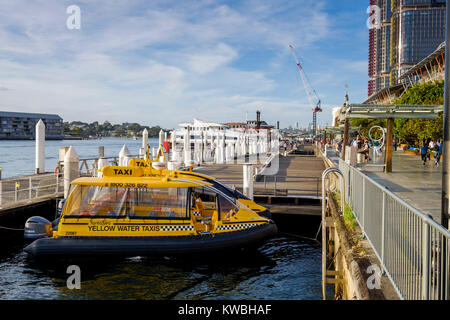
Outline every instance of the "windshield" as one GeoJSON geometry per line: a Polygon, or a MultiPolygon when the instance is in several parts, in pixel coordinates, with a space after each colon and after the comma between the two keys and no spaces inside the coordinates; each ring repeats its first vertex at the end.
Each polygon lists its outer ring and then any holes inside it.
{"type": "Polygon", "coordinates": [[[233,198],[235,197],[241,199],[250,200],[250,199],[236,189],[232,189],[231,187],[220,182],[216,180],[214,180],[212,181],[215,188],[219,190],[233,198]]]}
{"type": "Polygon", "coordinates": [[[163,188],[159,189],[135,188],[117,188],[94,186],[78,186],[72,190],[68,211],[64,216],[71,217],[89,216],[92,217],[117,217],[144,218],[189,219],[187,209],[187,188],[163,188]]]}

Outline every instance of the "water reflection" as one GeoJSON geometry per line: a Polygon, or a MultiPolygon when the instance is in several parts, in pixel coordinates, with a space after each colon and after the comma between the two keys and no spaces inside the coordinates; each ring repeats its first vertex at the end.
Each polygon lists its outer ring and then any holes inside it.
{"type": "Polygon", "coordinates": [[[203,255],[175,257],[136,257],[124,259],[104,259],[77,261],[43,262],[30,259],[19,249],[13,254],[4,257],[0,262],[0,299],[186,299],[321,299],[320,278],[320,248],[317,244],[287,237],[278,237],[270,240],[257,249],[247,250],[218,255],[203,255]],[[66,287],[66,281],[69,275],[65,271],[70,264],[78,264],[81,269],[81,290],[71,290],[66,287]]]}

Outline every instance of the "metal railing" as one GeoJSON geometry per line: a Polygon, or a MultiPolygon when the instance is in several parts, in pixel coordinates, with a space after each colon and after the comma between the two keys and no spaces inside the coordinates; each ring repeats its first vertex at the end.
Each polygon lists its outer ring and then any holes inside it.
{"type": "Polygon", "coordinates": [[[284,189],[288,189],[290,193],[296,194],[313,195],[319,197],[321,193],[320,184],[321,177],[296,176],[276,175],[263,175],[258,177],[256,182],[254,184],[255,188],[263,186],[264,190],[273,190],[274,194],[281,193],[279,191],[279,187],[284,187],[284,189]],[[287,188],[287,183],[289,185],[287,188]]]}
{"type": "MultiPolygon", "coordinates": [[[[84,159],[79,159],[79,175],[82,176],[96,176],[98,171],[98,164],[99,158],[82,158],[84,159]]],[[[118,165],[119,163],[119,158],[118,156],[114,156],[112,157],[105,157],[101,158],[104,159],[108,160],[110,166],[111,165],[118,165]]],[[[63,170],[64,161],[58,161],[58,165],[60,169],[61,170],[59,170],[62,174],[63,170]]],[[[138,155],[129,155],[129,158],[139,158],[142,156],[138,155]]]]}
{"type": "Polygon", "coordinates": [[[345,184],[344,197],[347,203],[351,205],[354,215],[367,239],[372,246],[381,264],[384,271],[391,281],[399,296],[403,299],[413,300],[417,299],[434,300],[449,299],[449,265],[450,232],[435,221],[428,215],[421,212],[357,169],[340,160],[339,167],[345,178],[345,184]]]}
{"type": "Polygon", "coordinates": [[[51,173],[47,174],[33,175],[21,177],[14,177],[0,180],[0,208],[8,207],[12,206],[16,203],[23,202],[31,202],[36,199],[44,197],[59,195],[64,189],[64,182],[61,174],[56,174],[51,173]]]}

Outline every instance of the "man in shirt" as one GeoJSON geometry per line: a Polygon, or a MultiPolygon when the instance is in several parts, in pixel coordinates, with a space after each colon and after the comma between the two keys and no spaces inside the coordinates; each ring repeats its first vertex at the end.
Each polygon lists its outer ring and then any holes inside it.
{"type": "Polygon", "coordinates": [[[423,165],[427,164],[426,163],[428,150],[428,147],[425,141],[423,141],[423,143],[421,147],[420,147],[422,162],[423,160],[423,165]]]}
{"type": "Polygon", "coordinates": [[[439,166],[440,159],[442,154],[442,150],[443,146],[439,139],[437,139],[437,142],[435,146],[435,165],[438,166],[439,166]]]}

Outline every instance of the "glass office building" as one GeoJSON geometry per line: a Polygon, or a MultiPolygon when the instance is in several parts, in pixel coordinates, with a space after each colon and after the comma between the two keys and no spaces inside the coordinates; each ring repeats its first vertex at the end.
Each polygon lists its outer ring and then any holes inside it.
{"type": "Polygon", "coordinates": [[[371,0],[369,4],[379,6],[381,15],[381,27],[369,31],[369,96],[387,87],[398,84],[398,78],[416,64],[433,52],[445,39],[445,0],[371,0]]]}
{"type": "Polygon", "coordinates": [[[369,5],[374,5],[380,7],[380,25],[376,28],[369,29],[369,76],[371,79],[369,80],[368,91],[369,96],[374,93],[384,88],[389,86],[389,74],[391,70],[390,63],[390,23],[392,13],[391,10],[391,0],[371,0],[369,5]]]}

